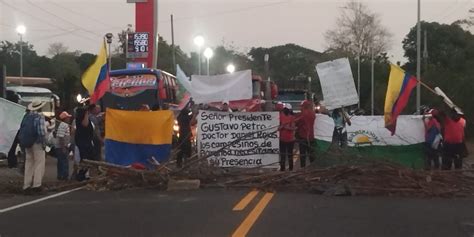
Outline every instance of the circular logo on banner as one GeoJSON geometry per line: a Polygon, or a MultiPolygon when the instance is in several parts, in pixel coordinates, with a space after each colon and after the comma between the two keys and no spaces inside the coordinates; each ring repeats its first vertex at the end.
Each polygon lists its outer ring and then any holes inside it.
{"type": "Polygon", "coordinates": [[[381,142],[380,141],[376,134],[372,132],[364,130],[359,130],[348,134],[348,141],[358,146],[365,145],[372,145],[375,143],[381,142]]]}

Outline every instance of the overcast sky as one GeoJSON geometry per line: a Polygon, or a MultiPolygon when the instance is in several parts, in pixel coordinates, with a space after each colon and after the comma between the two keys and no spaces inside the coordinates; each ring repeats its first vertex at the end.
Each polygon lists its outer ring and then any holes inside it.
{"type": "MultiPolygon", "coordinates": [[[[186,53],[195,50],[191,40],[195,34],[205,35],[207,45],[212,47],[224,43],[232,45],[245,53],[250,47],[269,47],[289,43],[295,43],[314,50],[321,51],[325,50],[324,32],[333,27],[340,8],[345,1],[315,0],[159,0],[159,32],[167,41],[171,42],[170,23],[170,14],[174,14],[175,22],[175,41],[186,53]]],[[[46,54],[48,45],[53,42],[62,42],[72,50],[97,53],[101,37],[108,32],[116,33],[125,28],[127,24],[134,24],[134,4],[129,4],[124,0],[0,0],[0,40],[17,41],[19,38],[15,31],[16,25],[23,24],[28,28],[24,39],[34,45],[40,55],[46,54]]],[[[394,35],[389,55],[393,55],[392,61],[403,60],[402,40],[412,26],[416,25],[416,0],[367,0],[368,7],[381,16],[382,22],[394,35]]],[[[422,20],[448,23],[467,17],[469,8],[474,7],[474,0],[422,0],[422,20]]]]}

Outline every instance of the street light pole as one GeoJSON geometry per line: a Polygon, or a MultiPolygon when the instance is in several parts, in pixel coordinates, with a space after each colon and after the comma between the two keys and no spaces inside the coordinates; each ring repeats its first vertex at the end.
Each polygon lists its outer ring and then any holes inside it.
{"type": "Polygon", "coordinates": [[[204,44],[204,40],[203,36],[199,35],[194,38],[194,43],[198,48],[198,63],[199,61],[198,70],[198,75],[201,75],[201,65],[202,63],[201,48],[204,44]]]}
{"type": "Polygon", "coordinates": [[[111,53],[111,46],[113,34],[111,33],[107,33],[105,36],[107,41],[106,41],[108,45],[108,58],[109,70],[110,72],[112,67],[111,56],[112,56],[111,53]]]}
{"type": "Polygon", "coordinates": [[[16,29],[16,31],[18,34],[20,38],[20,85],[23,86],[23,41],[22,37],[26,32],[26,27],[23,25],[19,25],[16,29]]]}
{"type": "Polygon", "coordinates": [[[198,64],[199,62],[198,69],[198,75],[201,75],[201,70],[202,60],[201,53],[201,49],[199,46],[198,51],[198,56],[199,54],[198,59],[198,64]]]}
{"type": "Polygon", "coordinates": [[[20,38],[20,85],[23,86],[23,44],[22,35],[21,33],[19,34],[20,38]]]}
{"type": "Polygon", "coordinates": [[[210,73],[210,59],[212,58],[214,53],[212,49],[208,47],[208,48],[205,49],[203,55],[204,53],[204,56],[207,60],[207,74],[209,77],[210,73]]]}

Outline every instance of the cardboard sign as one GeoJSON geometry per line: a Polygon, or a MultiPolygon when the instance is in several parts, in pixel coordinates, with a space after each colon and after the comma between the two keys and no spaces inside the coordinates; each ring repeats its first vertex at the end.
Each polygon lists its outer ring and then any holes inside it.
{"type": "Polygon", "coordinates": [[[227,113],[229,112],[200,111],[198,118],[198,151],[200,157],[211,155],[208,160],[211,165],[222,167],[230,167],[249,168],[263,166],[271,168],[278,167],[279,157],[279,135],[278,131],[279,121],[279,112],[227,113]]]}
{"type": "Polygon", "coordinates": [[[321,84],[322,91],[324,99],[324,104],[326,108],[330,110],[343,107],[352,105],[357,104],[359,100],[350,66],[349,60],[345,58],[335,60],[322,63],[316,65],[316,68],[321,84]]]}

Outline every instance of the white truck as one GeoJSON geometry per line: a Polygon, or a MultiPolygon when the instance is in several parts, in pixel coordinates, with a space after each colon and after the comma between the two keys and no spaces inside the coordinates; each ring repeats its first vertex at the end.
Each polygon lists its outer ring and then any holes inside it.
{"type": "Polygon", "coordinates": [[[6,94],[7,95],[6,99],[11,101],[22,105],[26,107],[35,99],[46,102],[46,105],[42,109],[42,113],[47,117],[53,118],[55,115],[55,108],[58,97],[54,94],[48,89],[39,87],[21,86],[10,86],[12,87],[7,87],[6,94]]]}

